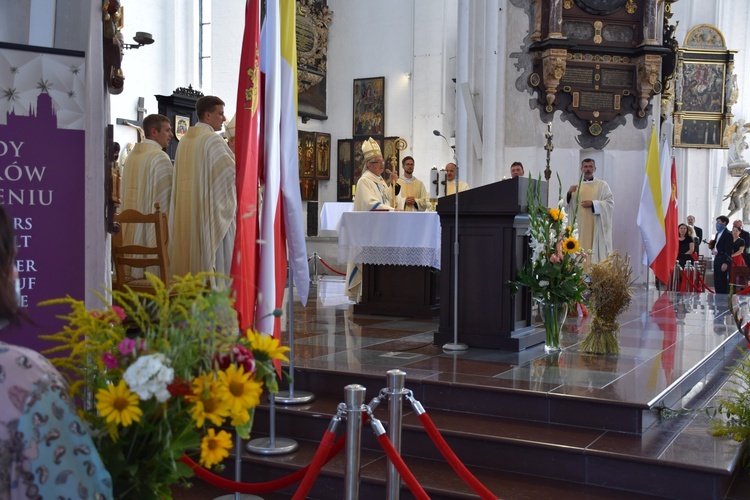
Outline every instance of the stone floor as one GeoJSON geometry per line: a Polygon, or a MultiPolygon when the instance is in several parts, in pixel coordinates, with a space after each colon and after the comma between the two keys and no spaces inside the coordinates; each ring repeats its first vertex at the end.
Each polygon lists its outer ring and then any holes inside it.
{"type": "MultiPolygon", "coordinates": [[[[592,357],[579,351],[578,346],[588,330],[590,319],[585,317],[568,317],[562,338],[563,350],[560,354],[546,354],[541,345],[516,353],[474,348],[460,354],[448,353],[432,343],[432,335],[438,326],[437,321],[379,316],[354,316],[350,303],[343,294],[343,280],[323,277],[313,286],[308,304],[303,307],[296,299],[294,305],[294,366],[300,368],[380,375],[393,368],[405,370],[408,380],[430,380],[495,387],[511,387],[529,391],[538,391],[561,397],[602,399],[637,405],[656,401],[674,384],[688,377],[695,377],[696,361],[708,355],[731,352],[741,343],[728,309],[727,297],[704,294],[674,294],[645,291],[637,291],[631,308],[620,317],[621,329],[619,337],[621,349],[620,355],[592,357]]],[[[698,461],[707,465],[724,460],[738,445],[728,440],[711,439],[711,446],[696,446],[694,442],[673,442],[658,453],[684,458],[685,454],[695,454],[698,461]]],[[[224,495],[196,480],[194,489],[175,491],[175,499],[194,500],[224,495]]],[[[743,475],[734,484],[726,499],[750,498],[750,480],[743,475]]],[[[696,403],[689,395],[675,402],[675,409],[696,403]]],[[[284,341],[288,342],[286,306],[282,320],[284,341]]],[[[288,498],[280,495],[264,495],[265,499],[288,498]]],[[[606,439],[598,444],[606,447],[606,439]]],[[[577,498],[573,495],[559,498],[577,498]]]]}

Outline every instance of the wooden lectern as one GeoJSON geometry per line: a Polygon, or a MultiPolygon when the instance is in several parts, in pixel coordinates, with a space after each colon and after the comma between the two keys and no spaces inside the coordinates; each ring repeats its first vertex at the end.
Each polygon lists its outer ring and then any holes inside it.
{"type": "MultiPolygon", "coordinates": [[[[458,240],[459,244],[458,275],[458,342],[474,347],[494,348],[517,352],[545,341],[544,329],[531,327],[531,294],[523,287],[515,297],[505,282],[516,279],[516,269],[523,267],[530,253],[528,232],[529,222],[526,197],[529,183],[542,182],[523,177],[518,177],[461,192],[459,198],[458,240]]],[[[455,195],[439,198],[437,209],[441,222],[440,324],[434,338],[437,345],[453,341],[454,332],[454,275],[455,195]]],[[[547,190],[543,184],[542,193],[547,190]]]]}

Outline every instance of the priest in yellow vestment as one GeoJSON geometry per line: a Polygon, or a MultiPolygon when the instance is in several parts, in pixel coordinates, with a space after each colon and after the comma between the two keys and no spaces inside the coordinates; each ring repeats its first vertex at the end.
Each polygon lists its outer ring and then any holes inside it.
{"type": "Polygon", "coordinates": [[[237,200],[235,180],[236,176],[234,156],[222,137],[216,133],[221,130],[224,120],[224,102],[216,96],[204,96],[197,101],[196,107],[199,123],[191,127],[178,146],[175,157],[175,166],[170,213],[170,261],[173,274],[178,276],[212,270],[229,276],[235,237],[237,200]]]}

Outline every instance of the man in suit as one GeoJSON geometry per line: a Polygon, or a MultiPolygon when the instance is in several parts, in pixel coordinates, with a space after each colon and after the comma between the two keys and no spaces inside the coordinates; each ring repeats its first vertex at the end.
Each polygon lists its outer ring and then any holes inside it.
{"type": "Polygon", "coordinates": [[[714,258],[713,266],[715,290],[717,294],[728,294],[729,290],[729,276],[731,265],[731,257],[733,241],[731,231],[727,227],[729,223],[728,217],[722,215],[716,218],[716,228],[715,245],[712,251],[714,258]]]}
{"type": "Polygon", "coordinates": [[[694,225],[695,217],[690,214],[687,218],[687,224],[692,228],[695,244],[695,251],[700,255],[699,246],[703,239],[703,232],[701,228],[694,225]]]}

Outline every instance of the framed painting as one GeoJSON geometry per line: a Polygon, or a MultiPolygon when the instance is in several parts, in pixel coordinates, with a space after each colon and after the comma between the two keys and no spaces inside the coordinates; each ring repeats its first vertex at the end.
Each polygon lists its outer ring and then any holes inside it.
{"type": "Polygon", "coordinates": [[[721,148],[724,134],[724,120],[720,115],[715,117],[693,116],[676,116],[675,125],[675,147],[721,148]]]}
{"type": "Polygon", "coordinates": [[[724,62],[684,61],[682,66],[681,91],[681,111],[686,112],[722,113],[724,109],[724,95],[725,71],[726,67],[724,62]]]}
{"type": "Polygon", "coordinates": [[[377,77],[375,78],[355,79],[353,87],[353,134],[355,137],[362,136],[383,136],[385,121],[384,103],[385,101],[384,77],[377,77]]]}
{"type": "Polygon", "coordinates": [[[337,202],[348,202],[352,200],[352,178],[353,174],[352,143],[352,139],[346,139],[342,140],[338,140],[338,157],[337,180],[337,202]]]}
{"type": "Polygon", "coordinates": [[[315,178],[319,180],[330,180],[330,164],[331,152],[330,148],[331,144],[331,135],[326,133],[315,133],[315,178]]]}
{"type": "Polygon", "coordinates": [[[190,126],[190,116],[175,115],[174,133],[174,137],[179,141],[187,132],[190,126]]]}
{"type": "Polygon", "coordinates": [[[302,201],[318,201],[318,181],[315,179],[300,179],[301,197],[302,201]]]}
{"type": "Polygon", "coordinates": [[[315,132],[298,131],[298,137],[299,177],[302,179],[311,179],[315,178],[315,132]]]}

